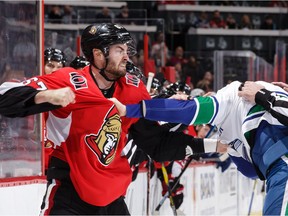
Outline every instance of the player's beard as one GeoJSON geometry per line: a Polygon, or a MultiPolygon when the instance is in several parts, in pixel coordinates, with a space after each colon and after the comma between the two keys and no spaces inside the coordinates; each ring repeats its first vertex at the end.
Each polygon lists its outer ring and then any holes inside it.
{"type": "Polygon", "coordinates": [[[111,59],[108,63],[107,68],[106,66],[105,72],[109,79],[113,79],[114,80],[122,77],[126,75],[126,65],[127,61],[121,61],[121,62],[117,64],[116,62],[112,60],[111,62],[111,59]]]}

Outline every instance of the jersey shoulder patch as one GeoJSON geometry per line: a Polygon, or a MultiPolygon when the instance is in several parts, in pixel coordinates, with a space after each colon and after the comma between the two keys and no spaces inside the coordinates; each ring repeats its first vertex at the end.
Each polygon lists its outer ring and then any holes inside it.
{"type": "Polygon", "coordinates": [[[87,79],[82,75],[76,72],[71,72],[69,73],[70,77],[70,81],[73,86],[74,86],[75,90],[84,89],[84,88],[88,88],[87,79]]]}
{"type": "Polygon", "coordinates": [[[126,82],[126,84],[131,85],[137,87],[139,87],[140,81],[140,79],[133,75],[127,73],[125,76],[126,82]]]}

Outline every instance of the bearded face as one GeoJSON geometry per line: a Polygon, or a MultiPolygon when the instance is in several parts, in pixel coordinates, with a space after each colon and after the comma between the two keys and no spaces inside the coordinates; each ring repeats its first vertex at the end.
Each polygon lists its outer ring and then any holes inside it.
{"type": "Polygon", "coordinates": [[[110,78],[113,79],[119,78],[125,76],[126,72],[126,66],[127,62],[129,59],[129,57],[127,53],[128,48],[127,45],[123,44],[118,44],[110,46],[109,53],[109,57],[108,64],[105,70],[106,75],[110,78]]]}

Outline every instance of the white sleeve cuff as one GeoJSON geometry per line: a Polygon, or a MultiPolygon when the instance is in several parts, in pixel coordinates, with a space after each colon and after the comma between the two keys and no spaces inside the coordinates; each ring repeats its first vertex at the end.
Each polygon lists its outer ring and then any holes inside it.
{"type": "Polygon", "coordinates": [[[217,139],[205,139],[203,140],[204,144],[204,149],[205,153],[216,152],[217,148],[217,139]]]}

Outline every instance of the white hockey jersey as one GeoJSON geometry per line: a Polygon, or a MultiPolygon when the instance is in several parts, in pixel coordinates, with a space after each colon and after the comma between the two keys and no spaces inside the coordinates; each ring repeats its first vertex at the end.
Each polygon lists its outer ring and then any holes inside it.
{"type": "MultiPolygon", "coordinates": [[[[264,177],[269,166],[280,154],[284,154],[288,152],[288,146],[284,144],[284,151],[274,155],[268,162],[262,157],[272,144],[284,138],[288,132],[287,127],[283,125],[267,111],[263,107],[248,102],[238,96],[238,90],[241,83],[239,81],[235,81],[218,91],[215,96],[205,97],[197,97],[192,100],[184,101],[169,99],[156,99],[143,101],[142,106],[142,113],[145,118],[153,120],[159,120],[178,123],[191,124],[195,125],[208,123],[216,126],[219,130],[219,137],[220,141],[229,145],[228,153],[233,156],[242,158],[251,163],[256,165],[261,171],[264,177]],[[277,130],[281,127],[281,134],[279,134],[270,141],[265,140],[264,144],[259,144],[255,158],[251,158],[251,146],[253,147],[257,140],[256,134],[261,133],[262,128],[266,128],[269,124],[269,129],[268,136],[273,136],[273,130],[277,130]],[[267,144],[267,146],[262,146],[267,144]]],[[[278,95],[288,98],[287,94],[282,88],[260,80],[259,83],[272,92],[277,92],[278,95]]],[[[127,106],[127,116],[131,117],[130,114],[135,114],[136,105],[127,106]]]]}

